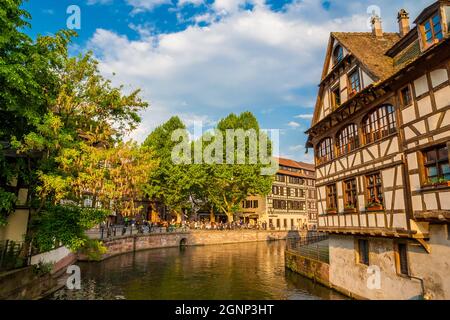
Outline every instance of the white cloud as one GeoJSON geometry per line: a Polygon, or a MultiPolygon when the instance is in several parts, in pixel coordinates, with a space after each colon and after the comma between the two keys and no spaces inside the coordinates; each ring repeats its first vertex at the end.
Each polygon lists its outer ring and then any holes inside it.
{"type": "Polygon", "coordinates": [[[302,119],[311,119],[313,118],[313,114],[300,114],[296,116],[295,117],[295,118],[302,119]]]}
{"type": "Polygon", "coordinates": [[[129,5],[133,7],[132,14],[135,14],[146,11],[151,11],[155,8],[161,5],[166,4],[170,4],[173,2],[170,0],[126,0],[129,5]]]}
{"type": "Polygon", "coordinates": [[[178,2],[178,6],[184,6],[182,5],[192,4],[196,6],[197,6],[203,3],[205,1],[203,0],[179,0],[178,2]]]}
{"type": "MultiPolygon", "coordinates": [[[[301,93],[303,88],[309,90],[319,82],[327,42],[331,31],[365,31],[367,19],[366,8],[370,1],[349,1],[336,4],[343,13],[339,19],[334,18],[335,10],[325,11],[318,0],[302,0],[289,5],[281,12],[273,12],[263,5],[261,1],[254,1],[255,7],[252,11],[238,9],[245,2],[240,0],[215,0],[212,11],[192,18],[197,24],[201,21],[210,23],[207,28],[194,25],[182,31],[156,35],[152,31],[151,26],[130,24],[142,37],[137,40],[131,40],[125,36],[108,30],[98,29],[89,42],[89,48],[93,49],[100,62],[100,69],[105,76],[118,75],[112,80],[116,84],[126,83],[143,89],[143,95],[153,106],[143,115],[144,121],[137,136],[144,135],[161,122],[176,114],[189,118],[206,116],[211,121],[217,120],[218,116],[232,111],[251,110],[273,110],[274,114],[287,106],[312,106],[311,97],[301,93]],[[220,16],[225,10],[226,16],[220,16]]],[[[168,0],[126,0],[133,7],[134,13],[144,10],[152,10],[158,5],[172,2],[168,0]]],[[[391,25],[395,27],[395,13],[401,7],[386,0],[379,0],[384,12],[393,12],[391,25]]],[[[311,114],[303,114],[295,117],[299,119],[311,119],[311,114]]],[[[408,2],[406,7],[418,7],[408,2]]],[[[431,1],[417,0],[418,3],[431,1]]]]}
{"type": "Polygon", "coordinates": [[[296,128],[300,127],[300,124],[296,122],[292,121],[288,123],[288,127],[289,126],[292,128],[296,128]]]}
{"type": "Polygon", "coordinates": [[[289,151],[299,151],[304,149],[304,146],[302,145],[294,145],[289,147],[289,151]]]}

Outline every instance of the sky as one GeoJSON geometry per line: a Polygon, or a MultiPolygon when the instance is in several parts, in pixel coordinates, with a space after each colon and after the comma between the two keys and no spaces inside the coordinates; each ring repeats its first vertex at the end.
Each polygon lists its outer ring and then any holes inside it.
{"type": "Polygon", "coordinates": [[[151,106],[142,113],[143,122],[129,137],[140,142],[156,127],[177,114],[192,131],[193,124],[201,122],[206,130],[214,126],[220,119],[232,112],[252,111],[263,129],[280,129],[280,156],[300,161],[313,162],[312,150],[305,154],[306,131],[311,121],[330,32],[337,31],[370,32],[369,20],[373,11],[382,17],[384,31],[397,32],[397,13],[402,7],[409,11],[412,22],[423,9],[435,0],[176,0],[30,0],[22,6],[32,15],[31,28],[24,31],[34,38],[38,35],[49,35],[66,28],[73,11],[67,12],[71,4],[80,7],[80,29],[69,51],[74,55],[91,51],[99,61],[100,72],[115,85],[124,85],[126,91],[142,88],[142,96],[151,106]]]}

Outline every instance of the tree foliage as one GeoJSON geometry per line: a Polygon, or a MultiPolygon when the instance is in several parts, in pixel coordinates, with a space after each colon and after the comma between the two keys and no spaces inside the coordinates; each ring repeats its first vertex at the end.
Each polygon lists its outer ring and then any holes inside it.
{"type": "Polygon", "coordinates": [[[188,172],[189,167],[185,165],[177,165],[173,163],[171,155],[176,142],[172,141],[172,133],[177,129],[186,130],[185,126],[179,118],[175,116],[162,125],[158,127],[148,136],[143,145],[150,148],[154,153],[155,158],[159,163],[159,167],[152,172],[145,188],[146,193],[150,198],[161,202],[168,206],[177,216],[178,220],[181,218],[182,210],[188,206],[189,202],[189,190],[190,180],[188,172]]]}
{"type": "MultiPolygon", "coordinates": [[[[250,138],[245,138],[244,163],[240,164],[236,162],[238,158],[238,138],[236,137],[232,140],[234,144],[233,153],[234,163],[227,163],[227,158],[229,150],[223,152],[223,164],[211,164],[204,167],[206,180],[204,180],[205,186],[204,188],[208,199],[227,216],[229,220],[233,221],[233,216],[239,208],[241,202],[251,195],[267,195],[271,189],[273,177],[261,174],[261,170],[265,165],[261,163],[258,157],[256,163],[252,163],[251,158],[250,138]]],[[[240,129],[244,131],[253,130],[260,139],[260,130],[258,122],[254,115],[249,112],[244,112],[239,115],[231,114],[218,122],[217,129],[225,138],[228,129],[235,132],[240,129]]],[[[226,139],[223,139],[223,150],[226,150],[226,139]]],[[[215,136],[210,140],[210,144],[215,143],[215,136]]],[[[259,145],[254,151],[259,155],[259,145]]],[[[267,138],[264,134],[261,137],[267,138]]]]}
{"type": "MultiPolygon", "coordinates": [[[[142,183],[147,181],[151,170],[157,165],[147,148],[141,148],[135,143],[124,143],[123,138],[134,129],[140,121],[139,113],[149,105],[140,98],[139,90],[124,95],[122,86],[116,87],[99,73],[97,62],[90,53],[73,57],[68,55],[68,47],[75,33],[71,31],[60,31],[54,36],[40,36],[34,41],[22,32],[23,28],[28,27],[30,15],[19,7],[23,2],[19,0],[2,1],[0,9],[0,125],[0,140],[9,144],[23,160],[24,165],[8,166],[12,171],[3,176],[17,176],[24,173],[30,186],[30,202],[33,206],[31,238],[35,236],[38,244],[46,248],[57,239],[74,249],[85,242],[84,229],[99,221],[101,215],[95,211],[88,211],[79,207],[87,193],[93,196],[98,207],[132,213],[136,210],[133,200],[142,195],[142,183]]],[[[7,202],[2,200],[0,212],[7,208],[7,202]]],[[[4,158],[0,149],[0,160],[4,158]]]]}

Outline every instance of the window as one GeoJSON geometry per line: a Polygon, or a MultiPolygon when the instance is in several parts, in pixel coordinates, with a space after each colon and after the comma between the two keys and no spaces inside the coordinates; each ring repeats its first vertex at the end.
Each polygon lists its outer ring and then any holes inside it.
{"type": "Polygon", "coordinates": [[[448,147],[445,145],[441,145],[425,151],[424,154],[424,159],[425,174],[427,183],[436,183],[450,181],[449,153],[448,147]]]}
{"type": "Polygon", "coordinates": [[[398,243],[398,249],[397,247],[398,253],[398,269],[399,273],[405,275],[409,275],[408,261],[407,252],[407,244],[405,243],[398,243]]]}
{"type": "Polygon", "coordinates": [[[277,228],[280,228],[280,219],[275,220],[277,221],[277,228]]]}
{"type": "Polygon", "coordinates": [[[279,187],[277,186],[272,186],[272,192],[274,195],[278,195],[279,193],[279,187]]]}
{"type": "Polygon", "coordinates": [[[341,105],[340,89],[339,84],[338,86],[332,89],[331,92],[332,105],[333,109],[335,109],[341,105]]]}
{"type": "Polygon", "coordinates": [[[277,174],[276,177],[276,181],[281,182],[285,182],[285,176],[283,175],[277,174]]]}
{"type": "Polygon", "coordinates": [[[258,200],[253,200],[253,208],[258,208],[259,205],[258,200]]]}
{"type": "Polygon", "coordinates": [[[333,52],[334,64],[335,65],[336,65],[342,61],[344,56],[343,47],[339,45],[337,46],[336,46],[333,52]]]}
{"type": "Polygon", "coordinates": [[[423,28],[424,41],[426,45],[430,45],[443,39],[442,27],[441,20],[439,13],[436,14],[429,19],[425,21],[422,28],[423,28]]]}
{"type": "Polygon", "coordinates": [[[274,199],[273,202],[273,208],[276,209],[286,209],[286,201],[284,200],[278,200],[274,199]]]}
{"type": "Polygon", "coordinates": [[[287,228],[287,219],[284,219],[283,222],[283,227],[286,228],[287,228]]]}
{"type": "Polygon", "coordinates": [[[359,71],[357,68],[356,70],[349,74],[349,79],[351,91],[350,90],[350,95],[355,94],[361,90],[360,78],[359,71]]]}
{"type": "Polygon", "coordinates": [[[338,156],[346,154],[354,150],[359,147],[359,143],[358,130],[357,126],[354,124],[352,124],[344,128],[338,133],[337,138],[336,145],[337,143],[337,154],[338,156]]]}
{"type": "Polygon", "coordinates": [[[368,240],[363,239],[359,239],[358,241],[359,257],[359,263],[367,265],[369,265],[369,245],[368,240]]]}
{"type": "Polygon", "coordinates": [[[367,115],[363,121],[363,127],[365,142],[368,143],[374,142],[383,138],[391,134],[396,132],[396,124],[394,111],[394,107],[391,105],[386,105],[379,108],[367,115]]]}
{"type": "Polygon", "coordinates": [[[291,223],[291,228],[293,229],[295,225],[294,224],[294,219],[290,219],[291,223]]]}
{"type": "Polygon", "coordinates": [[[382,184],[381,175],[378,171],[378,173],[371,174],[366,176],[367,196],[368,205],[369,207],[375,204],[380,204],[378,205],[384,206],[384,202],[382,188],[382,184]]]}
{"type": "Polygon", "coordinates": [[[332,140],[331,138],[326,138],[320,142],[318,146],[317,155],[317,160],[318,164],[324,163],[329,161],[333,159],[334,157],[333,151],[332,140]]]}
{"type": "Polygon", "coordinates": [[[412,96],[410,87],[409,85],[405,87],[400,91],[401,102],[404,107],[409,106],[412,102],[412,96]]]}
{"type": "Polygon", "coordinates": [[[344,201],[345,209],[352,209],[357,208],[357,184],[356,179],[352,179],[344,181],[344,201]]]}
{"type": "Polygon", "coordinates": [[[334,184],[326,186],[327,201],[327,205],[329,210],[336,210],[337,208],[337,195],[336,184],[334,184]]]}

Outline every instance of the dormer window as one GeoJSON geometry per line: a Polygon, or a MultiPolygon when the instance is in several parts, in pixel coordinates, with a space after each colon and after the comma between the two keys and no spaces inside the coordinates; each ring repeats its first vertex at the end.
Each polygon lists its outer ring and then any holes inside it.
{"type": "Polygon", "coordinates": [[[437,13],[425,21],[422,25],[423,35],[423,39],[426,46],[428,46],[438,42],[443,39],[442,25],[441,20],[439,13],[437,13]]]}
{"type": "Polygon", "coordinates": [[[344,57],[343,47],[339,45],[337,46],[336,46],[333,52],[334,64],[335,65],[336,65],[342,61],[344,57]]]}

